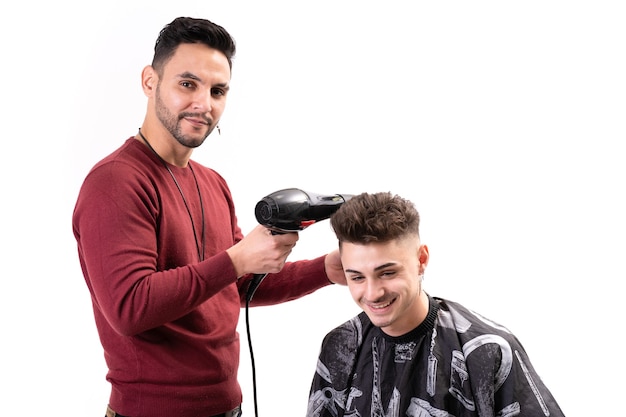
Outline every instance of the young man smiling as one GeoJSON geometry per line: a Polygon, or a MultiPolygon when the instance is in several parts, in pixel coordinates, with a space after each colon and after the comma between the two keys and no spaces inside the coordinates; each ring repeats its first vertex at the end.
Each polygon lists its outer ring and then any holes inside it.
{"type": "Polygon", "coordinates": [[[420,216],[410,201],[389,193],[363,194],[346,201],[331,218],[331,224],[338,238],[341,258],[350,293],[363,312],[330,332],[324,339],[310,393],[307,417],[375,416],[398,417],[452,416],[456,417],[563,416],[561,409],[534,369],[525,351],[515,336],[503,326],[483,317],[455,302],[428,295],[422,288],[424,274],[429,258],[428,247],[421,243],[419,232],[420,216]]]}

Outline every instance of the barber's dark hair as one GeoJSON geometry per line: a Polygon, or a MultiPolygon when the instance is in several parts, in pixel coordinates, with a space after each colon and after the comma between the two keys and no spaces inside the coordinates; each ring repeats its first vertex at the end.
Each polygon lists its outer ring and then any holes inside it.
{"type": "Polygon", "coordinates": [[[164,27],[160,32],[155,44],[152,65],[158,73],[161,71],[164,65],[174,54],[179,45],[185,43],[201,43],[220,51],[226,56],[230,67],[232,70],[232,59],[234,58],[236,51],[235,41],[231,36],[223,27],[205,19],[186,17],[178,17],[164,27]]]}
{"type": "Polygon", "coordinates": [[[387,192],[373,193],[364,193],[354,196],[343,204],[330,218],[331,225],[340,243],[345,242],[364,244],[375,242],[387,242],[413,234],[419,236],[419,230],[420,216],[413,203],[399,196],[387,192]]]}

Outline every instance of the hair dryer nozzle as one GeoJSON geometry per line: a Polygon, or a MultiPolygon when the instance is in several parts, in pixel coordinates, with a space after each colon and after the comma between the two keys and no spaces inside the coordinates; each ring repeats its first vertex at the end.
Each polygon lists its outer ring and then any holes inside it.
{"type": "Polygon", "coordinates": [[[303,230],[314,223],[328,218],[345,202],[353,196],[346,194],[323,195],[307,192],[294,188],[290,188],[277,191],[263,198],[255,207],[255,215],[259,223],[273,230],[280,232],[295,232],[303,230]]]}

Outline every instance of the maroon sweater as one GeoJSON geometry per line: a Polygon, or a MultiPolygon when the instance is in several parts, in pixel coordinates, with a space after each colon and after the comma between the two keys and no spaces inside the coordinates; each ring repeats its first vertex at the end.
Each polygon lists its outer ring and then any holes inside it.
{"type": "MultiPolygon", "coordinates": [[[[108,368],[107,379],[112,385],[110,406],[122,415],[137,417],[190,417],[209,416],[232,409],[243,400],[237,377],[241,342],[236,330],[240,309],[244,305],[249,275],[238,280],[233,266],[225,250],[243,238],[238,226],[231,194],[224,179],[214,171],[191,161],[192,167],[199,182],[204,209],[206,241],[204,251],[204,261],[200,261],[191,221],[182,197],[172,177],[161,161],[142,143],[131,137],[117,150],[94,166],[82,184],[73,215],[73,228],[82,270],[92,298],[94,315],[108,368]]],[[[255,293],[251,305],[268,305],[295,299],[329,284],[324,268],[324,256],[316,259],[287,263],[280,273],[268,275],[255,293]]],[[[169,165],[185,196],[194,220],[198,244],[200,245],[202,217],[196,184],[190,169],[169,165]]]]}

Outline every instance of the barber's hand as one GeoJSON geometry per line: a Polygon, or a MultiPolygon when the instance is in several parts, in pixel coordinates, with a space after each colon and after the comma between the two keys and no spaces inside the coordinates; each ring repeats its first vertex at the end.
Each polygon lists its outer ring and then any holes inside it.
{"type": "Polygon", "coordinates": [[[343,285],[347,285],[347,281],[342,265],[338,249],[327,255],[325,259],[325,268],[326,274],[329,280],[335,284],[343,285]]]}
{"type": "Polygon", "coordinates": [[[254,229],[239,242],[226,251],[229,255],[237,273],[238,277],[250,273],[260,274],[267,273],[277,273],[282,269],[288,257],[299,238],[299,234],[295,232],[280,234],[272,234],[270,230],[263,226],[257,225],[254,229]]]}

